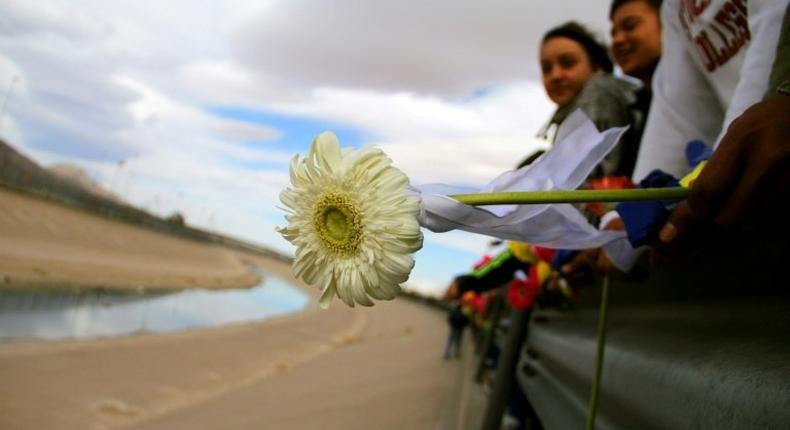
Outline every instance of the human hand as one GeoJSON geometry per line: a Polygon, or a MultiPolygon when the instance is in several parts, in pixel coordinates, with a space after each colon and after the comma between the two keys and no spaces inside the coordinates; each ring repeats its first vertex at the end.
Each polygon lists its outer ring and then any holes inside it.
{"type": "MultiPolygon", "coordinates": [[[[597,275],[607,275],[617,277],[622,277],[626,274],[618,269],[609,258],[602,248],[595,248],[582,251],[578,253],[567,263],[561,267],[561,271],[564,277],[573,285],[588,284],[592,282],[597,275]]],[[[605,225],[603,230],[625,231],[625,227],[621,218],[614,218],[605,225]]]]}
{"type": "Polygon", "coordinates": [[[677,205],[659,234],[659,251],[666,255],[686,255],[702,247],[706,236],[717,229],[730,231],[738,227],[742,222],[751,220],[787,204],[790,193],[790,109],[790,96],[780,95],[754,104],[731,124],[715,152],[691,187],[688,200],[677,205]]]}

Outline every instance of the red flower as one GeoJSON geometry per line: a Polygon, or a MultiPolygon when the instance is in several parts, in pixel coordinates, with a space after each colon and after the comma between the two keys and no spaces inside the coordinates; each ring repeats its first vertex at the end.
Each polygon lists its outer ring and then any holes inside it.
{"type": "MultiPolygon", "coordinates": [[[[587,187],[594,190],[619,189],[623,189],[634,188],[634,185],[630,178],[626,176],[607,176],[594,179],[592,179],[587,187]]],[[[586,210],[600,217],[604,215],[607,211],[613,209],[611,204],[606,205],[599,202],[592,202],[585,205],[586,210]]]]}
{"type": "Polygon", "coordinates": [[[461,297],[461,305],[469,308],[473,308],[474,307],[475,297],[479,294],[473,291],[466,291],[461,297]]]}
{"type": "Polygon", "coordinates": [[[482,315],[485,310],[487,302],[487,298],[485,295],[481,294],[476,294],[474,298],[473,305],[473,307],[476,313],[482,315]]]}
{"type": "Polygon", "coordinates": [[[477,270],[485,266],[490,263],[492,259],[489,255],[484,255],[481,260],[474,264],[473,269],[477,270]]]}
{"type": "Polygon", "coordinates": [[[526,280],[515,278],[510,282],[508,288],[507,299],[512,308],[519,310],[524,310],[530,308],[534,303],[539,291],[539,286],[536,279],[533,283],[532,279],[526,280]]]}
{"type": "Polygon", "coordinates": [[[538,259],[546,262],[551,263],[553,259],[555,254],[555,250],[543,247],[533,246],[534,251],[538,259]]]}
{"type": "Polygon", "coordinates": [[[605,177],[598,178],[590,180],[590,188],[598,190],[605,189],[624,189],[633,188],[634,185],[630,178],[626,176],[607,176],[605,177]]]}

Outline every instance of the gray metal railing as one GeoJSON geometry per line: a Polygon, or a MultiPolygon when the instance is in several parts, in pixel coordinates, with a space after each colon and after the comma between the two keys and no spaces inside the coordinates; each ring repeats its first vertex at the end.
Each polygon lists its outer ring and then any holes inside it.
{"type": "MultiPolygon", "coordinates": [[[[742,233],[730,233],[705,253],[687,263],[662,261],[649,267],[648,278],[641,281],[611,281],[607,335],[595,429],[608,430],[641,429],[787,429],[790,418],[790,273],[785,269],[788,253],[788,226],[778,220],[773,230],[745,228],[742,233]]],[[[510,374],[512,350],[502,351],[496,384],[489,399],[489,411],[481,428],[498,430],[512,381],[519,383],[542,426],[548,430],[583,429],[589,411],[588,403],[595,365],[598,315],[601,285],[579,290],[580,298],[573,309],[536,307],[524,329],[528,331],[523,346],[518,347],[518,364],[510,374]]],[[[508,349],[519,345],[508,340],[508,349]]]]}

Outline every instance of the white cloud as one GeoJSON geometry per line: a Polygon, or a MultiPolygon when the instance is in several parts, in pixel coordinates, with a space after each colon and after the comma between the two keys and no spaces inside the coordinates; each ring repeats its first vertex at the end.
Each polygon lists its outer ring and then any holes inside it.
{"type": "Polygon", "coordinates": [[[446,289],[446,285],[432,278],[411,276],[407,282],[402,287],[405,291],[414,292],[431,297],[437,298],[441,298],[446,289]]]}
{"type": "Polygon", "coordinates": [[[493,239],[489,237],[477,234],[460,231],[452,231],[445,233],[438,234],[425,230],[424,233],[425,240],[440,244],[446,247],[462,250],[476,255],[478,254],[482,255],[493,239]]]}
{"type": "Polygon", "coordinates": [[[365,90],[322,88],[316,89],[310,101],[277,104],[277,109],[293,115],[306,115],[351,125],[367,132],[372,138],[367,142],[382,147],[398,166],[417,183],[434,182],[461,183],[483,185],[503,171],[512,168],[526,156],[538,149],[545,149],[547,143],[534,137],[552,110],[552,106],[543,95],[542,88],[538,83],[524,81],[493,89],[484,96],[456,101],[409,93],[388,93],[365,90]],[[459,166],[464,169],[459,174],[459,166]]]}
{"type": "Polygon", "coordinates": [[[7,117],[0,115],[0,140],[8,142],[18,142],[22,145],[25,141],[23,133],[13,119],[14,118],[7,117]]]}
{"type": "Polygon", "coordinates": [[[234,158],[241,161],[266,161],[285,163],[290,158],[289,154],[261,148],[257,149],[235,142],[239,140],[269,140],[279,137],[280,131],[271,127],[217,117],[198,108],[172,98],[130,77],[116,76],[113,81],[134,91],[138,98],[127,105],[128,109],[135,121],[134,126],[124,130],[123,138],[130,144],[136,145],[141,152],[161,152],[168,149],[176,152],[178,156],[188,158],[196,154],[215,155],[234,158]]]}
{"type": "Polygon", "coordinates": [[[608,1],[541,2],[514,0],[483,2],[475,0],[440,0],[420,1],[386,0],[367,2],[348,0],[320,1],[286,0],[262,11],[239,16],[231,26],[233,53],[245,66],[268,74],[282,77],[303,87],[336,86],[351,88],[375,88],[387,91],[418,91],[423,93],[463,95],[482,87],[539,75],[536,64],[538,39],[549,27],[574,18],[590,23],[595,30],[602,32],[606,29],[606,9],[608,1]]]}
{"type": "Polygon", "coordinates": [[[281,132],[273,128],[239,121],[222,119],[217,119],[211,126],[219,135],[238,140],[271,140],[276,139],[281,136],[281,132]]]}

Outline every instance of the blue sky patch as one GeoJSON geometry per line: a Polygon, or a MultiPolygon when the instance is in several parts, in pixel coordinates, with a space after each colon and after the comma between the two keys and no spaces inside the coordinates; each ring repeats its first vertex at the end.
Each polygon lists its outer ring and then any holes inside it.
{"type": "Polygon", "coordinates": [[[484,253],[486,249],[481,249],[480,253],[473,253],[453,248],[430,241],[425,240],[423,248],[414,255],[416,264],[412,273],[413,277],[424,279],[430,279],[435,282],[444,283],[448,284],[455,276],[466,273],[471,270],[472,265],[478,261],[484,253]]]}
{"type": "Polygon", "coordinates": [[[216,106],[206,107],[207,112],[218,117],[267,126],[276,129],[283,134],[277,139],[258,142],[248,142],[256,146],[263,145],[273,149],[294,153],[305,153],[316,135],[324,131],[331,130],[338,136],[342,146],[361,147],[366,139],[362,132],[349,126],[324,120],[306,117],[279,114],[258,110],[252,110],[238,107],[216,106]]]}

